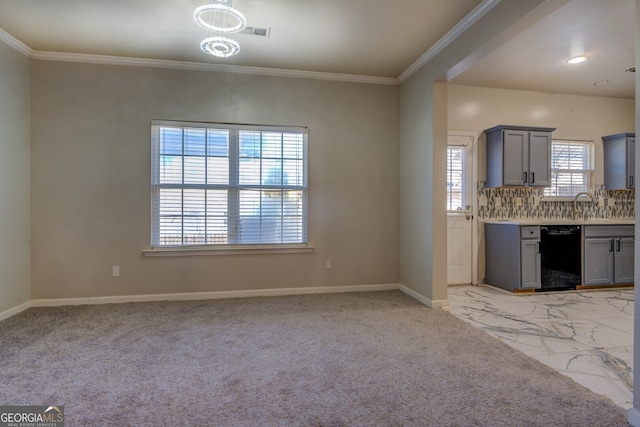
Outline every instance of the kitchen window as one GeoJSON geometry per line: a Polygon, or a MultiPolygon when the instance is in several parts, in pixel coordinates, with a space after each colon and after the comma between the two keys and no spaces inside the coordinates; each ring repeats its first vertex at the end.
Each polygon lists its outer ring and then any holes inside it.
{"type": "Polygon", "coordinates": [[[592,185],[594,169],[593,157],[594,145],[593,141],[553,140],[551,150],[551,186],[544,189],[544,196],[554,198],[573,198],[577,193],[592,190],[592,185]]]}
{"type": "Polygon", "coordinates": [[[152,215],[151,248],[174,247],[252,245],[307,244],[307,158],[308,130],[304,128],[159,121],[152,121],[152,215]]]}

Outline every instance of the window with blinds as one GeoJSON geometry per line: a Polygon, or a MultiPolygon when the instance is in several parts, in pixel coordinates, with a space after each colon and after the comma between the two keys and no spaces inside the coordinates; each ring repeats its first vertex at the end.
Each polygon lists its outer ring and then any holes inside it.
{"type": "Polygon", "coordinates": [[[544,197],[573,197],[580,192],[592,190],[593,170],[594,172],[593,161],[593,142],[589,141],[581,141],[553,140],[551,151],[551,168],[552,182],[550,187],[544,189],[544,197]]]}
{"type": "Polygon", "coordinates": [[[453,146],[449,145],[447,151],[447,211],[460,210],[464,209],[465,202],[464,197],[464,189],[466,165],[465,159],[466,147],[460,146],[453,146]]]}
{"type": "Polygon", "coordinates": [[[307,156],[308,132],[306,128],[284,128],[265,126],[250,126],[152,121],[152,222],[151,247],[182,246],[307,243],[307,156]]]}

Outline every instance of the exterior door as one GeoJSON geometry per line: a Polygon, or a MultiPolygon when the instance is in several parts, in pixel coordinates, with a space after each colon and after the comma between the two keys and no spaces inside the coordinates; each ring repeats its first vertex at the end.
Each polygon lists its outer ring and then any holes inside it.
{"type": "Polygon", "coordinates": [[[450,136],[447,154],[447,268],[448,284],[470,284],[472,280],[472,234],[471,159],[472,139],[468,137],[458,137],[450,136]]]}

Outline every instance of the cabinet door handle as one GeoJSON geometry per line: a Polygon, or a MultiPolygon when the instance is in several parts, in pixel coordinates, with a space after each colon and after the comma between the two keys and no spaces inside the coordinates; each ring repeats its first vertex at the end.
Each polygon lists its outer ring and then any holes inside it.
{"type": "Polygon", "coordinates": [[[535,173],[533,172],[531,172],[531,184],[534,184],[535,182],[535,173]]]}
{"type": "Polygon", "coordinates": [[[537,253],[541,253],[541,242],[539,242],[541,241],[537,242],[537,253]]]}
{"type": "Polygon", "coordinates": [[[617,240],[616,241],[616,251],[619,252],[620,252],[621,248],[621,240],[619,239],[617,240]]]}
{"type": "Polygon", "coordinates": [[[613,252],[614,250],[614,240],[610,240],[609,245],[609,252],[613,252]]]}
{"type": "Polygon", "coordinates": [[[527,172],[524,172],[524,181],[522,182],[527,183],[528,179],[527,172]]]}
{"type": "Polygon", "coordinates": [[[631,175],[629,177],[629,187],[634,187],[634,177],[635,176],[631,175]]]}

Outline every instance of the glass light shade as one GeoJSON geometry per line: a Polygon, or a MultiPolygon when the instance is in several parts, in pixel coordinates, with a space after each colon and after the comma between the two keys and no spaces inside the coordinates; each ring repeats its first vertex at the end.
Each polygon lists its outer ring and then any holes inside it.
{"type": "Polygon", "coordinates": [[[238,43],[231,39],[224,37],[210,37],[204,39],[201,43],[201,47],[202,51],[208,54],[218,57],[226,58],[232,56],[236,54],[240,51],[240,47],[238,43]]]}
{"type": "Polygon", "coordinates": [[[194,19],[198,25],[207,30],[222,33],[233,33],[242,31],[246,26],[246,19],[242,13],[231,7],[217,3],[215,4],[211,4],[203,5],[195,9],[194,14],[194,19]],[[209,14],[213,14],[213,18],[210,23],[205,20],[203,15],[209,14]],[[228,18],[231,22],[231,26],[227,23],[228,18]]]}
{"type": "Polygon", "coordinates": [[[583,62],[587,60],[588,58],[589,57],[585,55],[581,55],[569,59],[569,60],[565,61],[570,64],[578,64],[583,62]]]}

